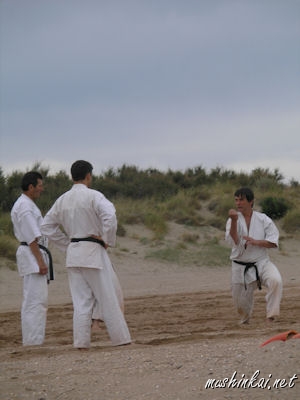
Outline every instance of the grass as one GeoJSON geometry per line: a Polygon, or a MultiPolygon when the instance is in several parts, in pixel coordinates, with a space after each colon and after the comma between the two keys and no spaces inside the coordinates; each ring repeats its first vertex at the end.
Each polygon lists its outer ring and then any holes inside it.
{"type": "Polygon", "coordinates": [[[0,268],[2,268],[4,267],[14,271],[18,270],[17,269],[16,261],[13,261],[9,259],[4,257],[0,257],[0,268]]]}
{"type": "Polygon", "coordinates": [[[230,250],[225,246],[221,245],[214,239],[207,242],[202,245],[200,251],[198,252],[199,258],[199,265],[214,266],[229,266],[229,260],[230,250]]]}
{"type": "Polygon", "coordinates": [[[300,211],[296,210],[290,210],[284,218],[283,217],[282,228],[288,233],[293,233],[300,232],[300,211]]]}
{"type": "Polygon", "coordinates": [[[190,246],[185,244],[180,243],[173,245],[167,244],[163,247],[157,250],[151,250],[147,253],[146,258],[166,262],[175,263],[183,266],[187,265],[202,266],[229,266],[229,256],[230,252],[228,248],[220,244],[217,238],[212,238],[214,239],[207,240],[199,244],[190,246]]]}
{"type": "Polygon", "coordinates": [[[0,213],[0,235],[8,235],[12,237],[14,236],[13,229],[13,225],[12,225],[10,213],[6,212],[7,213],[1,212],[0,213]]]}
{"type": "Polygon", "coordinates": [[[9,260],[14,261],[16,260],[16,252],[18,245],[18,243],[13,237],[4,234],[0,235],[0,256],[9,260]]]}

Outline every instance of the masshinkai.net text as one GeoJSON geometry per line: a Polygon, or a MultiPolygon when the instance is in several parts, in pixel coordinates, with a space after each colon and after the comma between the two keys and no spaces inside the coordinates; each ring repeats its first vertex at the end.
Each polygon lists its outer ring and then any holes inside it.
{"type": "Polygon", "coordinates": [[[234,372],[230,378],[216,379],[212,378],[207,380],[205,387],[205,389],[214,389],[235,388],[242,389],[257,388],[270,390],[272,389],[293,388],[298,378],[295,373],[291,378],[273,378],[272,374],[269,374],[267,378],[260,377],[260,370],[256,370],[254,374],[250,378],[246,378],[244,373],[242,374],[240,379],[237,379],[237,371],[234,372]]]}

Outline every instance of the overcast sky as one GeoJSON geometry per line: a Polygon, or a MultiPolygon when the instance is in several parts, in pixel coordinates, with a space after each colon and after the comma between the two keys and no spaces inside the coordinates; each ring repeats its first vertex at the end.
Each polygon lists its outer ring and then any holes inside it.
{"type": "Polygon", "coordinates": [[[27,170],[39,161],[53,173],[61,169],[69,172],[70,166],[75,159],[85,159],[93,163],[95,174],[127,164],[145,168],[181,170],[201,166],[207,170],[218,167],[248,172],[256,168],[278,169],[288,179],[300,179],[300,0],[38,0],[0,0],[1,35],[0,86],[1,99],[0,118],[0,166],[6,175],[13,170],[27,170]]]}

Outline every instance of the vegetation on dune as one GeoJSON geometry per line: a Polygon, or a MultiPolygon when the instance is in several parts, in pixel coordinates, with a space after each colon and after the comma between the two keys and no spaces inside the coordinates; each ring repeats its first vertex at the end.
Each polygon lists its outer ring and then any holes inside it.
{"type": "MultiPolygon", "coordinates": [[[[126,235],[126,226],[136,224],[144,225],[153,233],[151,241],[160,242],[160,247],[148,252],[147,257],[185,264],[206,265],[222,265],[228,257],[228,249],[223,246],[220,238],[224,236],[224,230],[229,208],[234,207],[233,191],[242,186],[251,187],[256,195],[255,208],[264,212],[280,224],[281,229],[290,234],[297,234],[300,230],[300,186],[298,182],[283,183],[284,178],[278,170],[271,171],[267,169],[257,168],[249,174],[216,168],[208,172],[201,167],[191,168],[184,171],[172,171],[162,172],[156,169],[141,170],[134,166],[125,165],[117,169],[109,169],[101,175],[94,175],[93,188],[104,193],[116,206],[119,224],[118,233],[120,237],[126,235]],[[188,230],[178,243],[169,244],[166,238],[170,223],[193,229],[189,234],[188,230]],[[202,235],[203,229],[209,227],[213,232],[206,237],[202,235]]],[[[13,204],[21,192],[20,187],[21,178],[26,171],[16,171],[5,177],[0,167],[0,256],[12,260],[15,256],[16,241],[13,236],[13,231],[9,214],[13,204]]],[[[72,182],[67,172],[61,171],[53,175],[49,174],[49,169],[37,164],[30,169],[39,171],[44,177],[45,191],[38,201],[38,205],[44,214],[58,197],[72,186],[72,182]]]]}

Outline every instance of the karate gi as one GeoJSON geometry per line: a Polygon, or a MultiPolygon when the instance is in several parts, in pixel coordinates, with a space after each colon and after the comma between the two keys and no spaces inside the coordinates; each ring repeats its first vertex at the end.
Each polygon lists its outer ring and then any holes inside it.
{"type": "Polygon", "coordinates": [[[245,262],[255,262],[262,285],[267,288],[266,301],[266,312],[267,318],[278,316],[280,312],[280,303],[282,295],[282,279],[280,273],[274,264],[270,261],[267,248],[257,246],[249,245],[245,248],[246,241],[242,236],[249,236],[257,240],[266,240],[275,244],[278,248],[279,233],[277,228],[271,219],[265,214],[253,210],[250,224],[249,233],[244,216],[238,211],[237,231],[239,237],[239,241],[236,245],[230,234],[231,220],[229,217],[226,226],[226,231],[225,240],[231,245],[232,249],[230,258],[232,261],[232,293],[234,303],[241,317],[241,322],[243,323],[248,321],[251,315],[253,308],[253,293],[257,286],[255,268],[250,268],[244,277],[245,266],[237,264],[233,260],[245,262]]]}
{"type": "Polygon", "coordinates": [[[87,349],[90,345],[92,311],[96,305],[93,318],[98,318],[104,321],[113,345],[127,344],[131,342],[130,334],[122,310],[122,297],[119,284],[106,250],[100,244],[86,241],[70,242],[71,238],[85,238],[93,235],[100,236],[110,246],[114,246],[116,239],[117,221],[114,206],[103,194],[80,183],[76,183],[70,190],[59,197],[45,217],[41,228],[43,233],[58,246],[67,250],[66,263],[74,309],[73,319],[74,347],[87,349]],[[61,230],[60,226],[63,226],[64,234],[61,230]]]}
{"type": "MultiPolygon", "coordinates": [[[[39,345],[44,342],[48,301],[48,296],[47,275],[39,275],[39,266],[29,246],[20,245],[17,250],[16,256],[19,275],[23,277],[23,298],[21,312],[22,336],[23,345],[39,345]]],[[[14,229],[14,233],[18,241],[30,244],[37,238],[39,238],[39,243],[47,247],[47,239],[42,236],[40,229],[42,218],[41,212],[34,202],[27,195],[22,194],[15,203],[11,211],[11,217],[14,229]]],[[[46,265],[48,260],[46,253],[41,249],[46,265]]]]}

